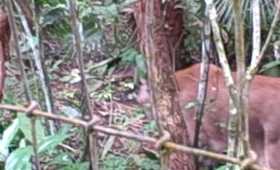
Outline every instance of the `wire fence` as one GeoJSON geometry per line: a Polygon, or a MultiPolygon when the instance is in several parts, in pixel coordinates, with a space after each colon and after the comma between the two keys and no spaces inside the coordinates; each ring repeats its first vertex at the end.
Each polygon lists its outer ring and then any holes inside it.
{"type": "MultiPolygon", "coordinates": [[[[37,117],[43,117],[50,120],[59,121],[65,123],[71,124],[78,127],[86,129],[89,135],[94,132],[97,133],[101,133],[109,135],[117,136],[118,137],[122,137],[136,141],[149,143],[155,146],[159,140],[159,139],[139,134],[132,133],[128,131],[120,130],[113,128],[103,126],[97,124],[98,122],[91,120],[87,121],[76,118],[71,118],[64,116],[58,115],[51,113],[42,111],[36,109],[38,105],[34,102],[30,102],[32,103],[27,107],[19,106],[12,105],[0,104],[0,109],[18,112],[26,113],[29,118],[36,120],[37,117]]],[[[248,169],[246,168],[257,170],[273,170],[268,168],[260,166],[260,165],[253,161],[250,161],[250,158],[241,160],[237,158],[232,157],[222,154],[209,151],[203,149],[199,149],[188,146],[184,146],[170,141],[166,141],[168,142],[163,143],[163,148],[167,148],[171,150],[176,151],[182,152],[188,154],[194,154],[192,155],[207,157],[211,159],[216,160],[223,162],[226,162],[238,165],[243,169],[248,169]]],[[[37,145],[36,138],[36,134],[34,134],[32,140],[33,145],[37,145]]],[[[38,155],[36,151],[37,146],[33,146],[34,149],[35,159],[38,159],[38,155]]],[[[35,126],[30,126],[32,127],[31,131],[35,133],[35,126]]],[[[37,169],[40,169],[39,161],[36,161],[38,165],[36,165],[37,169]]],[[[97,162],[99,160],[93,160],[97,162]]]]}

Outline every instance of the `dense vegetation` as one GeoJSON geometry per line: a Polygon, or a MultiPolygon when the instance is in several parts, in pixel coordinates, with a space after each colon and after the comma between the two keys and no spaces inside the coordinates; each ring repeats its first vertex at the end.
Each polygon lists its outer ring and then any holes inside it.
{"type": "MultiPolygon", "coordinates": [[[[158,136],[158,130],[155,121],[150,121],[145,109],[137,104],[136,99],[138,85],[141,80],[147,78],[146,60],[138,48],[137,31],[134,20],[131,14],[131,5],[136,0],[79,0],[77,2],[81,44],[84,63],[84,72],[87,83],[89,97],[94,107],[93,111],[99,124],[150,136],[158,136]]],[[[22,74],[19,69],[19,61],[14,47],[17,42],[21,51],[28,88],[32,99],[39,103],[40,109],[50,111],[60,115],[77,118],[84,118],[83,112],[87,111],[84,95],[81,91],[82,78],[80,72],[75,39],[69,0],[26,0],[27,4],[20,4],[14,0],[14,17],[16,21],[19,42],[11,41],[10,59],[6,61],[7,75],[5,83],[4,97],[2,102],[6,104],[21,105],[27,104],[22,74]],[[53,107],[49,110],[45,95],[41,72],[45,72],[47,85],[51,91],[50,96],[53,107]],[[25,12],[25,8],[36,14],[30,16],[25,12]],[[42,62],[44,68],[38,68],[38,63],[42,62]],[[37,53],[41,53],[41,59],[36,58],[37,53]]],[[[38,155],[43,169],[82,170],[89,168],[89,161],[87,157],[88,145],[85,139],[85,130],[72,125],[59,122],[50,123],[42,117],[35,122],[38,155]],[[54,128],[55,133],[50,129],[54,128]]],[[[32,120],[26,114],[4,110],[0,111],[0,169],[11,170],[28,170],[34,168],[32,125],[32,120]]],[[[98,134],[99,168],[106,170],[132,170],[136,169],[149,170],[159,170],[160,162],[157,154],[150,150],[148,145],[143,144],[127,139],[109,135],[98,134]]],[[[177,69],[201,60],[201,32],[205,9],[204,1],[182,0],[177,7],[184,10],[184,37],[180,55],[176,56],[177,62],[182,63],[177,69]]],[[[219,20],[222,36],[231,66],[235,68],[234,59],[234,35],[232,5],[228,0],[215,0],[219,16],[219,20]]],[[[280,71],[280,62],[274,58],[273,45],[277,45],[280,34],[280,30],[276,27],[267,53],[262,62],[260,73],[279,77],[280,71]]],[[[260,0],[262,15],[262,25],[263,41],[267,35],[276,10],[273,0],[260,0]]],[[[245,31],[246,49],[248,57],[251,55],[252,43],[250,31],[252,33],[251,1],[243,0],[245,31]]],[[[217,58],[211,58],[211,61],[217,64],[217,58]]],[[[223,169],[222,165],[216,169],[223,169]]]]}

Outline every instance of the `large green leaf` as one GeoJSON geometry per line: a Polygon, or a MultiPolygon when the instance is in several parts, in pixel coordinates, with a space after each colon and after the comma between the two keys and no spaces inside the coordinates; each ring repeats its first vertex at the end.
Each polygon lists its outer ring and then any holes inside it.
{"type": "Polygon", "coordinates": [[[15,119],[11,125],[4,131],[2,139],[0,142],[0,161],[3,161],[4,160],[7,155],[8,157],[9,152],[9,148],[10,144],[14,138],[19,129],[19,123],[18,119],[15,119]]]}
{"type": "Polygon", "coordinates": [[[116,4],[112,3],[112,4],[105,6],[96,6],[98,5],[94,6],[94,7],[92,12],[96,14],[97,15],[104,17],[104,19],[111,20],[113,18],[118,17],[118,6],[116,4]]]}
{"type": "Polygon", "coordinates": [[[41,23],[42,27],[43,27],[54,24],[58,22],[63,19],[65,19],[65,17],[67,13],[67,9],[66,5],[62,4],[58,4],[58,5],[51,7],[46,8],[43,12],[43,16],[40,21],[41,21],[41,23]]]}
{"type": "Polygon", "coordinates": [[[263,66],[262,67],[260,71],[259,72],[261,73],[266,71],[275,67],[279,67],[280,65],[280,61],[276,60],[278,61],[273,61],[268,63],[263,66]]]}
{"type": "MultiPolygon", "coordinates": [[[[216,7],[219,17],[220,21],[227,26],[228,29],[230,29],[233,24],[233,6],[232,2],[234,1],[224,0],[215,0],[216,7]]],[[[269,23],[270,23],[273,17],[275,10],[275,5],[276,7],[274,0],[260,0],[261,15],[263,26],[265,26],[269,23]]],[[[241,0],[241,4],[245,21],[245,23],[249,24],[252,20],[251,16],[252,9],[251,11],[252,5],[252,0],[241,0]]]]}
{"type": "Polygon", "coordinates": [[[56,156],[51,160],[50,161],[48,164],[49,165],[55,165],[59,167],[66,166],[70,164],[72,164],[72,160],[71,156],[67,155],[69,154],[64,152],[62,153],[61,153],[56,156]]]}
{"type": "MultiPolygon", "coordinates": [[[[27,140],[32,141],[31,125],[31,121],[29,120],[32,120],[25,115],[23,114],[18,113],[20,114],[18,114],[19,126],[20,130],[23,132],[24,136],[27,140]]],[[[43,139],[45,135],[44,136],[44,131],[45,127],[44,127],[39,119],[36,122],[36,126],[35,124],[36,129],[36,133],[37,141],[39,141],[39,142],[43,139]]]]}
{"type": "Polygon", "coordinates": [[[53,149],[59,144],[63,142],[68,136],[67,134],[61,133],[59,134],[57,134],[49,136],[45,138],[39,143],[38,152],[40,153],[52,150],[53,149]]]}
{"type": "Polygon", "coordinates": [[[31,170],[31,166],[30,159],[33,152],[33,150],[31,146],[30,146],[23,148],[19,148],[13,152],[11,154],[7,159],[5,165],[5,170],[31,170]]]}

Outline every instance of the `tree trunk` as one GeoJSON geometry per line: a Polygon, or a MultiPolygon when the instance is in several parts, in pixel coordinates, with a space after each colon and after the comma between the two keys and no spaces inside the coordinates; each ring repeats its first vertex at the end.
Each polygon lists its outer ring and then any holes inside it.
{"type": "MultiPolygon", "coordinates": [[[[182,115],[180,113],[179,105],[176,98],[176,83],[173,75],[174,71],[172,67],[173,62],[172,58],[175,54],[176,48],[180,43],[180,38],[182,35],[183,26],[182,15],[183,13],[181,9],[175,9],[176,1],[168,1],[163,5],[160,0],[141,0],[135,5],[134,14],[137,30],[137,35],[140,51],[145,54],[148,67],[149,86],[150,86],[152,94],[151,93],[153,104],[153,116],[156,120],[159,128],[162,133],[165,130],[172,132],[171,137],[174,142],[184,144],[189,144],[187,129],[184,123],[182,115]]],[[[191,170],[194,168],[192,156],[180,153],[172,153],[164,158],[165,162],[164,163],[166,168],[161,169],[184,170],[191,170]]]]}
{"type": "Polygon", "coordinates": [[[0,102],[3,96],[4,85],[5,75],[5,66],[4,64],[8,57],[9,51],[9,47],[10,31],[9,27],[8,18],[6,14],[0,8],[0,102]]]}

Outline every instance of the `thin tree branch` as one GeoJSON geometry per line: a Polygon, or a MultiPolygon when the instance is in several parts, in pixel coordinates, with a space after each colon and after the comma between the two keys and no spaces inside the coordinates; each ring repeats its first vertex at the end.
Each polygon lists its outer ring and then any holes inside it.
{"type": "Polygon", "coordinates": [[[252,49],[251,64],[255,63],[257,61],[257,57],[259,56],[261,49],[261,19],[260,8],[260,4],[259,0],[253,0],[252,3],[252,14],[253,26],[252,45],[252,49]]]}
{"type": "MultiPolygon", "coordinates": [[[[22,10],[15,0],[15,5],[20,15],[22,22],[21,22],[26,33],[28,42],[32,50],[33,56],[32,54],[33,60],[38,71],[37,74],[38,72],[39,79],[41,83],[41,87],[44,95],[45,103],[48,112],[53,112],[53,107],[51,91],[48,81],[48,76],[46,75],[46,71],[43,65],[42,59],[44,53],[41,41],[40,30],[40,28],[38,18],[35,14],[36,14],[35,9],[33,9],[34,21],[35,29],[36,33],[36,37],[38,40],[39,44],[34,43],[33,36],[31,29],[32,28],[29,28],[28,22],[26,18],[22,12],[22,10]],[[38,48],[35,47],[38,46],[38,48]]],[[[54,135],[55,129],[54,125],[52,121],[48,122],[48,126],[50,127],[50,133],[54,135]]]]}
{"type": "MultiPolygon", "coordinates": [[[[203,119],[205,103],[207,95],[208,86],[208,82],[209,64],[210,55],[212,55],[211,42],[211,28],[210,23],[207,17],[204,18],[204,19],[202,31],[201,35],[202,39],[202,60],[200,70],[200,77],[198,87],[197,99],[196,116],[196,122],[193,143],[194,148],[199,148],[199,141],[200,131],[202,124],[202,119],[203,119]]],[[[198,159],[199,158],[195,157],[195,161],[196,169],[199,169],[198,162],[199,164],[198,159]]]]}
{"type": "Polygon", "coordinates": [[[228,149],[227,151],[228,155],[234,157],[235,155],[237,141],[236,140],[237,129],[238,125],[236,124],[238,117],[238,101],[237,92],[231,72],[228,61],[227,60],[226,55],[221,36],[220,29],[217,22],[217,13],[215,7],[213,3],[213,0],[205,0],[208,10],[208,17],[209,17],[213,33],[214,40],[219,58],[220,63],[222,67],[223,72],[226,86],[228,88],[229,94],[229,114],[230,112],[228,127],[228,149]]]}
{"type": "Polygon", "coordinates": [[[29,116],[31,121],[31,127],[32,141],[32,145],[34,153],[35,162],[36,170],[41,170],[40,162],[39,159],[38,150],[37,146],[38,147],[36,131],[36,117],[33,116],[32,111],[36,109],[38,106],[38,104],[36,102],[32,101],[31,102],[26,112],[27,116],[29,116]]]}
{"type": "MultiPolygon", "coordinates": [[[[77,12],[77,7],[76,0],[71,0],[69,1],[70,9],[72,26],[73,34],[74,34],[74,38],[73,38],[77,53],[79,68],[81,76],[81,90],[82,96],[85,101],[86,105],[86,110],[87,116],[85,113],[83,116],[84,118],[88,117],[90,119],[94,118],[93,117],[93,113],[92,106],[90,100],[88,88],[84,70],[83,51],[83,40],[82,29],[82,25],[79,21],[78,15],[77,12]]],[[[87,133],[87,139],[89,142],[89,147],[90,165],[92,170],[98,170],[98,164],[97,143],[97,139],[95,135],[90,135],[92,134],[87,133]]]]}
{"type": "Polygon", "coordinates": [[[31,101],[32,99],[32,95],[31,91],[29,87],[29,84],[26,73],[24,69],[24,64],[22,58],[22,54],[20,50],[19,44],[19,40],[17,34],[17,26],[15,21],[12,0],[6,0],[6,2],[8,10],[9,26],[10,24],[11,31],[14,41],[14,47],[16,52],[16,56],[19,64],[20,72],[21,72],[23,81],[22,81],[25,93],[25,94],[27,101],[31,101]]]}

